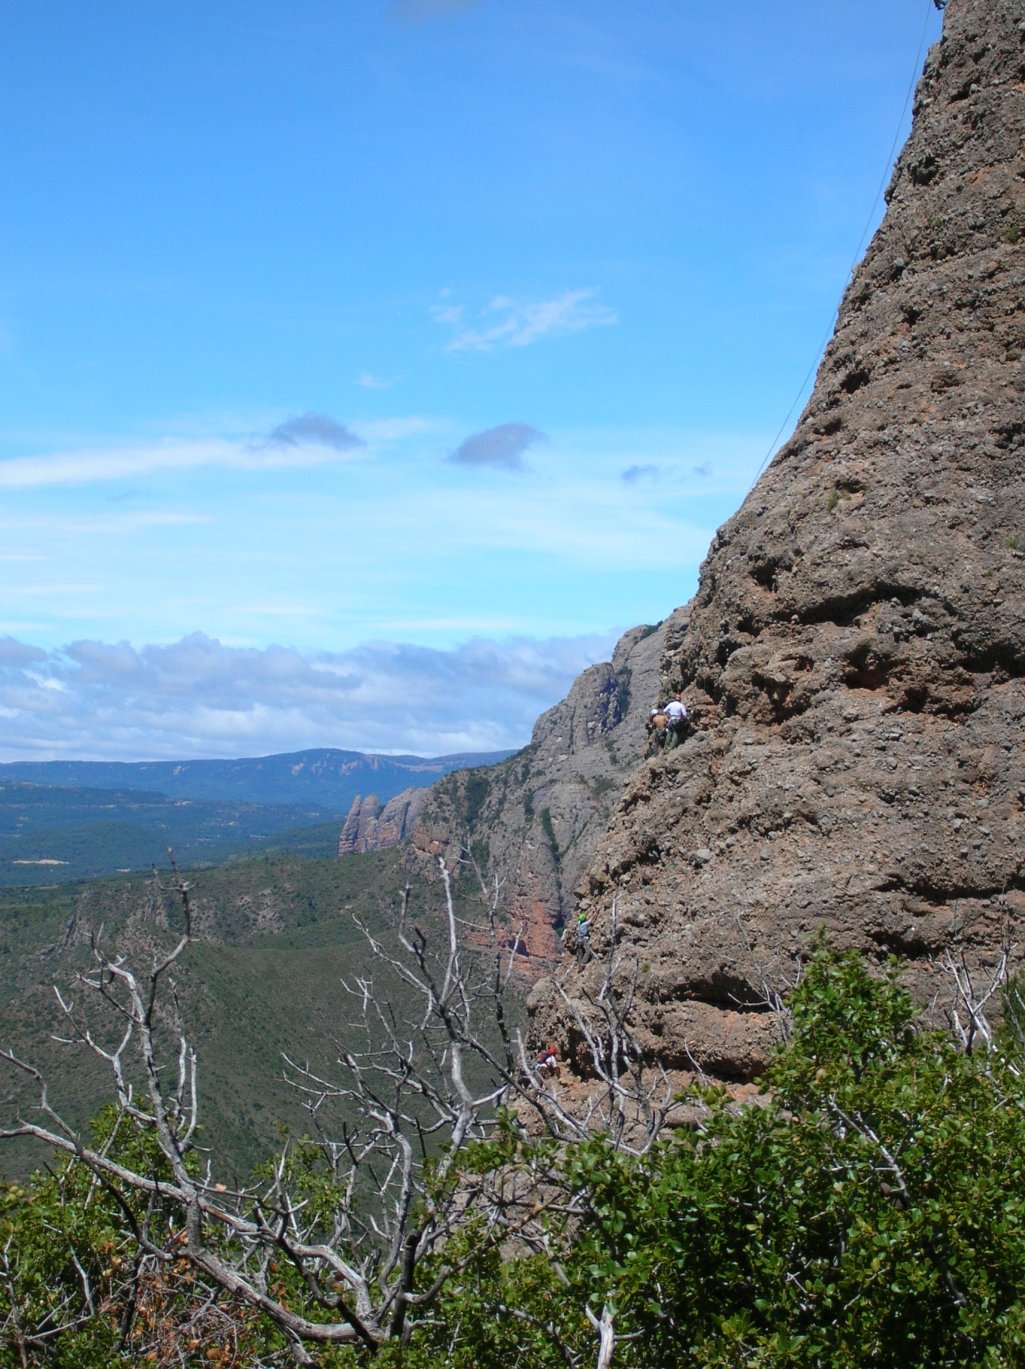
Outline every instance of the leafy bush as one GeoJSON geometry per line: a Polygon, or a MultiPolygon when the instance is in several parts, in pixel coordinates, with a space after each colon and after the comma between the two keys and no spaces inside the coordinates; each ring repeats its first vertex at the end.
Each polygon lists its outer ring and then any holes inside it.
{"type": "Polygon", "coordinates": [[[603,1311],[613,1318],[617,1340],[613,1364],[634,1369],[676,1369],[680,1364],[718,1366],[1004,1365],[1024,1362],[1025,1334],[1025,1101],[1017,1060],[966,1056],[945,1036],[915,1031],[911,1002],[890,978],[872,979],[858,959],[821,953],[792,998],[793,1035],[770,1069],[771,1096],[738,1110],[722,1091],[705,1094],[709,1114],[700,1130],[665,1141],[638,1158],[596,1140],[565,1150],[545,1222],[551,1259],[526,1256],[476,1268],[457,1296],[450,1288],[444,1315],[426,1348],[452,1366],[496,1365],[515,1352],[519,1369],[548,1369],[565,1363],[564,1350],[582,1354],[603,1311]],[[521,1329],[499,1346],[481,1308],[516,1305],[521,1329]]]}
{"type": "MultiPolygon", "coordinates": [[[[999,1366],[1025,1363],[1025,1093],[1019,1032],[994,1051],[964,1054],[948,1036],[917,1030],[911,1002],[892,976],[872,977],[858,958],[820,951],[790,999],[791,1036],[772,1061],[764,1097],[740,1108],[723,1090],[702,1089],[703,1122],[634,1152],[600,1134],[579,1142],[526,1136],[516,1117],[499,1113],[491,1137],[439,1162],[420,1200],[424,1215],[447,1212],[454,1220],[417,1266],[402,1335],[314,1352],[319,1365],[473,1369],[555,1369],[596,1362],[617,1369],[671,1369],[693,1366],[999,1366]],[[488,1205],[466,1205],[460,1198],[483,1182],[493,1186],[488,1205]]],[[[0,1365],[24,1363],[26,1327],[46,1330],[32,1364],[136,1363],[160,1353],[162,1328],[186,1328],[203,1362],[283,1364],[288,1350],[270,1319],[227,1298],[204,1304],[205,1323],[191,1300],[190,1264],[175,1259],[182,1215],[167,1205],[165,1258],[145,1285],[112,1274],[143,1258],[132,1238],[132,1207],[74,1161],[7,1195],[0,1216],[0,1248],[8,1252],[0,1285],[0,1365]]],[[[318,1169],[318,1148],[296,1147],[286,1181],[295,1201],[335,1212],[335,1177],[318,1169]]],[[[313,1319],[332,1314],[317,1287],[283,1262],[270,1270],[269,1293],[313,1319]]],[[[160,1156],[134,1156],[128,1162],[160,1165],[160,1156]]]]}

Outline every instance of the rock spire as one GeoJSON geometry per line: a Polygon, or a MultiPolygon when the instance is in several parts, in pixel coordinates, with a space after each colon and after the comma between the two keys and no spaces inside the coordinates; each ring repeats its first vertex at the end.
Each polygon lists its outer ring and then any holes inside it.
{"type": "MultiPolygon", "coordinates": [[[[821,928],[835,945],[900,956],[906,983],[924,1004],[948,990],[942,960],[956,954],[983,974],[999,954],[1006,926],[1025,933],[1025,71],[1025,6],[1021,0],[949,0],[942,39],[930,52],[917,92],[912,132],[891,178],[886,215],[846,292],[810,401],[794,432],[736,515],[719,530],[703,567],[685,639],[661,664],[666,685],[681,687],[708,724],[676,752],[644,764],[634,776],[581,888],[598,954],[609,954],[613,931],[637,966],[640,996],[635,1017],[644,1048],[673,1067],[697,1061],[722,1077],[750,1078],[760,1070],[775,1032],[770,992],[784,986],[821,928]]],[[[542,981],[531,1006],[538,1035],[569,1033],[555,988],[542,981]]],[[[568,982],[582,1000],[597,964],[568,982]]]]}

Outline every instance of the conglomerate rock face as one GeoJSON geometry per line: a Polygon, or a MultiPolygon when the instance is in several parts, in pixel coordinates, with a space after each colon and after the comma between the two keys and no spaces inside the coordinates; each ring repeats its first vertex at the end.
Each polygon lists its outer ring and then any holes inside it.
{"type": "MultiPolygon", "coordinates": [[[[581,897],[591,914],[596,961],[570,981],[578,996],[602,975],[614,933],[640,979],[635,1021],[644,1049],[673,1067],[697,1062],[724,1077],[755,1077],[775,1036],[770,994],[786,985],[820,928],[834,945],[901,957],[903,980],[923,1003],[947,1001],[946,955],[962,956],[983,975],[996,959],[1008,923],[1017,941],[1025,934],[1025,750],[1025,11],[1023,0],[949,0],[943,38],[930,53],[918,90],[912,134],[893,174],[886,216],[843,299],[836,330],[801,422],[737,514],[719,531],[705,562],[685,639],[662,660],[665,684],[681,687],[705,723],[683,747],[638,769],[588,871],[581,897]]],[[[550,982],[533,991],[534,1031],[573,1048],[571,1027],[550,982]]]]}

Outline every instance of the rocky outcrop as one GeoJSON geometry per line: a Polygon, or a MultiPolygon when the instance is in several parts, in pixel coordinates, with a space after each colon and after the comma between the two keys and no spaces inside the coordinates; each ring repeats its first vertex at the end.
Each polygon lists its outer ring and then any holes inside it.
{"type": "MultiPolygon", "coordinates": [[[[686,636],[663,659],[664,679],[698,704],[704,725],[678,750],[637,770],[587,873],[581,896],[592,917],[598,962],[573,981],[581,1003],[616,935],[640,977],[636,1027],[649,1054],[682,1068],[693,1058],[722,1077],[756,1076],[775,1034],[770,991],[784,986],[821,929],[835,945],[900,956],[904,981],[924,1004],[948,992],[942,958],[954,951],[983,973],[996,960],[1007,923],[1020,929],[1025,911],[1025,371],[1025,13],[1020,0],[949,0],[943,38],[930,54],[918,89],[912,133],[893,174],[885,218],[846,293],[811,398],[796,430],[735,516],[720,530],[705,561],[686,636]]],[[[536,1032],[566,1039],[568,1019],[551,984],[541,984],[531,1001],[536,1032]]]]}
{"type": "Polygon", "coordinates": [[[412,832],[414,821],[428,791],[422,788],[411,788],[404,791],[382,805],[376,795],[356,796],[351,806],[340,835],[338,845],[338,856],[386,848],[399,844],[412,832]]]}
{"type": "Polygon", "coordinates": [[[646,746],[645,720],[658,695],[661,657],[668,642],[676,640],[687,620],[684,608],[656,628],[637,627],[620,639],[610,662],[589,667],[577,678],[566,699],[539,718],[527,748],[498,766],[461,772],[446,777],[428,792],[413,828],[412,849],[422,866],[442,852],[464,890],[476,876],[461,856],[470,856],[491,888],[499,887],[498,908],[529,973],[541,973],[558,954],[560,932],[575,887],[592,858],[598,838],[607,827],[626,777],[633,771],[646,746]]]}

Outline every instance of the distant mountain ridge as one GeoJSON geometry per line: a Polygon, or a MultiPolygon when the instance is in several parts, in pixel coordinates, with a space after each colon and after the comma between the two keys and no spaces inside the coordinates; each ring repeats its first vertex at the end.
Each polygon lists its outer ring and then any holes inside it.
{"type": "Polygon", "coordinates": [[[0,765],[0,887],[67,881],[150,867],[164,861],[170,848],[182,865],[208,864],[270,850],[323,858],[338,850],[338,834],[354,799],[372,789],[386,801],[403,791],[414,794],[461,767],[493,764],[512,753],[464,753],[432,758],[409,756],[388,757],[326,748],[257,758],[146,762],[19,762],[0,765]]]}
{"type": "Polygon", "coordinates": [[[426,786],[454,770],[498,763],[514,752],[460,753],[430,758],[411,755],[385,756],[331,748],[321,748],[254,758],[127,762],[83,761],[13,762],[0,764],[0,782],[19,781],[64,788],[133,790],[195,800],[256,803],[315,805],[333,812],[347,812],[357,794],[372,792],[384,802],[409,787],[426,786]]]}

